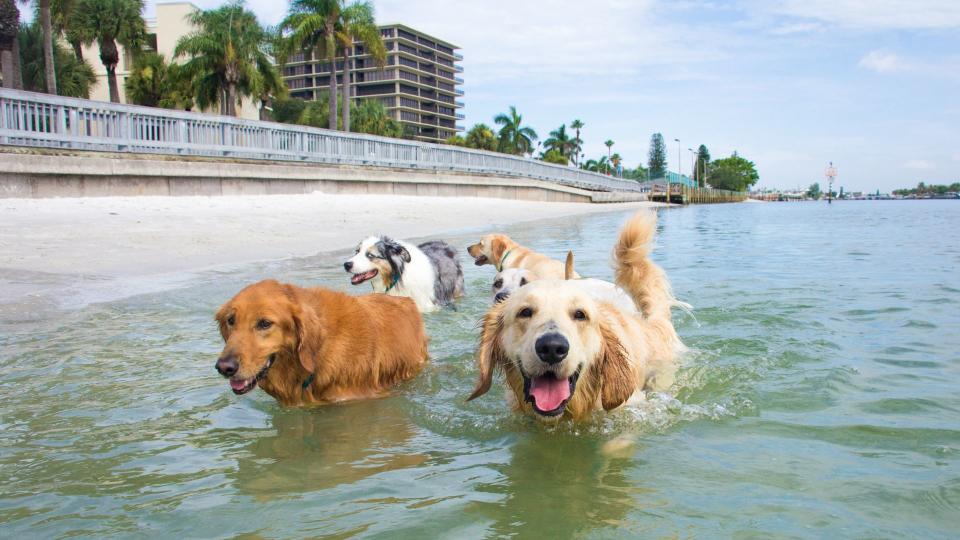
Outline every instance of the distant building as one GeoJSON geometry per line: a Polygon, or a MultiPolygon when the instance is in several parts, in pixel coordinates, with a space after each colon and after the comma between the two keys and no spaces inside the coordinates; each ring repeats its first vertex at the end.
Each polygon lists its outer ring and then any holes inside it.
{"type": "MultiPolygon", "coordinates": [[[[376,66],[370,54],[358,42],[350,55],[355,64],[351,71],[351,100],[377,99],[383,103],[391,117],[401,122],[417,139],[430,142],[440,142],[463,130],[456,122],[464,117],[457,111],[465,105],[456,98],[463,96],[462,79],[457,75],[464,70],[455,63],[463,58],[454,51],[460,47],[400,24],[381,25],[381,34],[387,50],[386,66],[382,69],[376,66]]],[[[309,52],[292,55],[283,68],[283,75],[292,96],[312,101],[328,91],[330,79],[330,64],[322,58],[316,58],[309,52]]],[[[336,62],[337,71],[343,69],[343,60],[336,62]]],[[[337,73],[337,84],[342,84],[342,74],[337,73]]]]}
{"type": "MultiPolygon", "coordinates": [[[[163,55],[168,64],[172,61],[177,42],[184,36],[194,31],[194,27],[185,19],[201,9],[189,2],[156,3],[156,17],[152,19],[145,19],[148,34],[145,48],[163,55]]],[[[99,46],[94,42],[92,45],[83,47],[84,58],[93,68],[97,76],[97,83],[91,88],[90,99],[102,101],[110,101],[106,70],[99,58],[99,46]]],[[[133,57],[125,47],[119,46],[119,61],[116,71],[120,99],[121,103],[127,103],[125,92],[125,81],[129,76],[133,67],[133,57]]],[[[259,120],[259,105],[244,97],[237,109],[238,117],[259,120]]],[[[201,112],[219,114],[219,109],[215,106],[213,110],[201,112]]],[[[182,58],[178,62],[183,63],[187,60],[182,58]]]]}

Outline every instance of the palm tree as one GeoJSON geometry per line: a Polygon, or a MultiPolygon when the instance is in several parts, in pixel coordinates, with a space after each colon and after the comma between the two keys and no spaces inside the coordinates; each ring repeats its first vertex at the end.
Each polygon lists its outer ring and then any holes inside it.
{"type": "MultiPolygon", "coordinates": [[[[43,92],[47,88],[43,46],[42,27],[37,23],[29,25],[23,23],[18,37],[19,49],[21,53],[22,85],[24,89],[36,92],[43,92]]],[[[56,42],[54,52],[56,60],[55,67],[55,75],[57,79],[57,86],[62,96],[88,98],[90,89],[98,80],[92,67],[86,62],[78,60],[73,53],[66,50],[56,42]]]]}
{"type": "Polygon", "coordinates": [[[390,117],[385,107],[379,100],[373,99],[366,99],[357,104],[353,112],[355,121],[351,127],[351,131],[361,133],[398,138],[403,135],[403,128],[400,122],[390,117]]]}
{"type": "Polygon", "coordinates": [[[2,66],[3,88],[15,88],[15,77],[13,48],[19,34],[20,24],[19,19],[20,13],[15,0],[0,0],[0,66],[2,66]]]}
{"type": "Polygon", "coordinates": [[[267,52],[271,36],[259,23],[255,14],[244,8],[243,0],[235,0],[219,8],[192,13],[187,20],[198,30],[178,40],[173,57],[191,57],[183,66],[191,80],[197,105],[204,109],[219,102],[221,114],[237,116],[237,104],[242,96],[261,96],[265,88],[278,86],[280,78],[267,52]]]}
{"type": "Polygon", "coordinates": [[[510,106],[509,113],[499,113],[494,119],[495,124],[501,126],[500,130],[498,134],[499,140],[499,145],[498,150],[502,152],[516,154],[525,154],[530,152],[533,147],[533,142],[537,140],[538,136],[531,127],[522,125],[522,116],[517,113],[515,106],[510,106]]]}
{"type": "Polygon", "coordinates": [[[51,0],[51,8],[52,24],[54,35],[58,36],[62,35],[71,46],[76,57],[79,61],[83,59],[82,46],[82,41],[73,30],[71,23],[73,18],[73,14],[78,4],[78,0],[51,0]]]}
{"type": "MultiPolygon", "coordinates": [[[[347,6],[342,10],[341,23],[337,36],[343,50],[344,65],[342,82],[344,99],[344,103],[350,103],[351,89],[351,54],[353,50],[354,43],[358,41],[364,46],[366,52],[370,54],[379,67],[384,67],[386,60],[386,49],[375,21],[373,5],[369,1],[361,0],[347,6]]],[[[350,106],[341,107],[343,130],[350,131],[350,106]]]]}
{"type": "Polygon", "coordinates": [[[496,151],[498,146],[497,136],[491,128],[485,124],[481,123],[477,123],[466,133],[465,140],[468,147],[483,150],[496,151]]]}
{"type": "Polygon", "coordinates": [[[337,29],[343,18],[343,3],[339,0],[293,0],[290,7],[290,13],[280,24],[281,31],[288,32],[289,48],[296,50],[309,51],[320,57],[325,57],[329,63],[330,78],[329,83],[329,129],[337,129],[337,83],[336,79],[337,29]]]}
{"type": "Polygon", "coordinates": [[[611,157],[610,154],[612,146],[615,144],[613,140],[607,140],[603,143],[607,146],[608,150],[608,159],[611,157]]]}
{"type": "Polygon", "coordinates": [[[141,54],[136,60],[131,73],[125,81],[125,93],[128,103],[171,109],[182,109],[189,110],[193,103],[189,79],[182,74],[182,67],[178,63],[167,64],[163,56],[156,53],[149,52],[141,54]]]}
{"type": "Polygon", "coordinates": [[[46,88],[47,93],[54,95],[58,94],[54,60],[54,39],[51,21],[51,0],[39,0],[40,19],[43,36],[43,51],[46,88]]]}
{"type": "Polygon", "coordinates": [[[573,154],[575,164],[578,164],[577,158],[582,149],[582,145],[583,141],[580,137],[580,131],[585,125],[580,119],[576,119],[570,123],[570,128],[575,130],[573,154]]]}
{"type": "Polygon", "coordinates": [[[544,141],[544,146],[548,151],[555,150],[564,158],[569,159],[575,148],[574,140],[567,134],[565,125],[561,125],[560,127],[550,133],[550,137],[544,141]]]}
{"type": "Polygon", "coordinates": [[[142,16],[143,0],[79,0],[71,18],[70,25],[75,36],[81,42],[88,45],[96,41],[99,47],[101,61],[106,69],[110,101],[116,103],[120,102],[119,90],[116,74],[116,68],[119,62],[118,42],[130,52],[137,51],[146,35],[146,27],[142,16]]]}

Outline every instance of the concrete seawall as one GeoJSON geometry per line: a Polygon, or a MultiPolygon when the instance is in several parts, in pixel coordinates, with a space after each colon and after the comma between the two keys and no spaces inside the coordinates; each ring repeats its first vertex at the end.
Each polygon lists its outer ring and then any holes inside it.
{"type": "Polygon", "coordinates": [[[31,148],[0,147],[0,198],[94,197],[113,196],[144,196],[300,194],[314,192],[499,198],[551,202],[630,202],[647,200],[646,194],[590,191],[539,180],[506,176],[425,170],[368,167],[159,155],[51,150],[31,148]]]}

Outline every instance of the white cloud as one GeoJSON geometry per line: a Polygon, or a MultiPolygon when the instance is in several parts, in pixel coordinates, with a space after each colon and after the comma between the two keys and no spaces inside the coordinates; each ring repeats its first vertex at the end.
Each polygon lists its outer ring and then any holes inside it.
{"type": "Polygon", "coordinates": [[[775,35],[787,35],[813,33],[817,32],[821,32],[825,29],[822,24],[813,22],[800,22],[780,25],[768,31],[775,35]]]}
{"type": "Polygon", "coordinates": [[[875,50],[870,52],[861,59],[858,64],[861,67],[880,73],[887,73],[904,70],[906,67],[902,61],[897,55],[879,50],[875,50]]]}
{"type": "Polygon", "coordinates": [[[779,14],[818,20],[831,24],[848,27],[876,29],[937,29],[960,28],[960,3],[956,0],[782,0],[775,4],[760,4],[769,10],[779,14]]]}
{"type": "Polygon", "coordinates": [[[931,170],[936,168],[935,164],[927,160],[919,159],[914,159],[906,162],[903,166],[908,169],[917,170],[931,170]]]}

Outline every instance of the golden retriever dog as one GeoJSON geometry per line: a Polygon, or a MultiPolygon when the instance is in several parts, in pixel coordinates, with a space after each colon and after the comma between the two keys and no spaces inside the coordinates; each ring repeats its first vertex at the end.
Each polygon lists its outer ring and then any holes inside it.
{"type": "Polygon", "coordinates": [[[244,394],[259,386],[286,407],[384,396],[392,386],[415,376],[427,360],[427,341],[420,313],[412,299],[378,294],[354,296],[322,288],[302,288],[269,279],[246,287],[217,311],[216,318],[225,346],[216,363],[216,370],[228,379],[234,394],[244,394]]]}
{"type": "Polygon", "coordinates": [[[470,256],[475,259],[475,265],[480,266],[490,264],[494,266],[498,272],[511,268],[524,269],[533,273],[540,279],[563,279],[565,269],[564,262],[553,259],[518,244],[508,236],[503,234],[491,234],[482,237],[479,243],[469,246],[467,250],[470,256]]]}
{"type": "Polygon", "coordinates": [[[584,419],[599,409],[610,411],[634,399],[642,398],[644,389],[665,389],[673,383],[675,356],[685,349],[672,326],[671,307],[676,303],[663,270],[649,259],[649,253],[656,226],[656,214],[641,210],[624,225],[614,250],[616,284],[631,295],[638,310],[625,311],[607,299],[595,297],[575,280],[544,279],[531,282],[519,288],[504,301],[493,306],[484,317],[477,361],[480,375],[469,401],[489,392],[494,371],[501,370],[505,375],[508,399],[515,409],[549,421],[567,417],[576,421],[584,419]]]}

